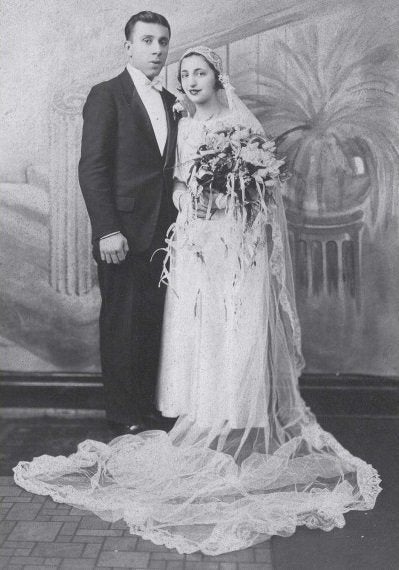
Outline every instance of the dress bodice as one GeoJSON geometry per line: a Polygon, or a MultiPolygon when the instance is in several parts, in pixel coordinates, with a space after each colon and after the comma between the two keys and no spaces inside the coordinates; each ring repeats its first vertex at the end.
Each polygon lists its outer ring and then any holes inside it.
{"type": "Polygon", "coordinates": [[[197,151],[200,145],[206,130],[212,130],[228,128],[238,124],[238,120],[234,113],[230,112],[218,117],[204,121],[197,120],[193,117],[184,117],[179,122],[177,144],[175,174],[175,178],[186,183],[189,177],[192,161],[197,155],[197,151]]]}

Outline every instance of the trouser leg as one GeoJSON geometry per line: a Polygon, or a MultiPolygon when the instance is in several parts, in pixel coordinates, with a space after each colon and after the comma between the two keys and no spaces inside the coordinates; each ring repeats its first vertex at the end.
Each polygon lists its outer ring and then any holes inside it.
{"type": "Polygon", "coordinates": [[[98,273],[102,302],[100,316],[100,349],[105,399],[105,407],[108,420],[130,425],[145,422],[145,416],[154,410],[155,390],[158,370],[165,290],[164,286],[159,287],[159,280],[161,273],[163,256],[160,252],[150,261],[153,251],[162,244],[160,240],[164,235],[162,227],[156,235],[148,251],[138,254],[129,253],[125,261],[118,265],[98,261],[98,273]]]}
{"type": "Polygon", "coordinates": [[[143,282],[142,305],[144,309],[141,313],[141,317],[139,334],[140,340],[140,358],[139,363],[140,375],[144,386],[148,386],[149,388],[146,399],[150,413],[155,411],[155,393],[158,374],[163,316],[165,295],[166,289],[164,285],[159,286],[159,282],[162,266],[163,255],[158,252],[150,264],[146,255],[145,262],[146,271],[143,274],[143,282]]]}
{"type": "Polygon", "coordinates": [[[151,386],[151,401],[150,405],[152,413],[156,411],[155,400],[156,385],[158,378],[163,318],[166,286],[160,282],[165,254],[162,250],[166,245],[165,240],[168,229],[171,223],[170,209],[167,204],[166,195],[163,194],[157,226],[150,246],[147,251],[142,254],[146,269],[144,273],[143,305],[147,308],[142,314],[141,329],[141,340],[142,356],[140,361],[142,366],[141,371],[145,385],[151,386]]]}
{"type": "Polygon", "coordinates": [[[141,308],[141,290],[140,277],[135,270],[136,263],[132,256],[119,265],[107,264],[101,261],[98,266],[99,283],[102,299],[100,315],[100,350],[104,389],[106,414],[108,420],[126,424],[141,423],[143,399],[139,377],[138,363],[139,343],[139,319],[141,308]]]}

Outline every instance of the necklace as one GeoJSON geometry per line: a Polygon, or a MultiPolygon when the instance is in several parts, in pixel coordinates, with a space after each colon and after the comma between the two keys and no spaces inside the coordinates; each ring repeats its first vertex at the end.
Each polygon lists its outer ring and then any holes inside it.
{"type": "Polygon", "coordinates": [[[218,117],[221,113],[222,109],[220,108],[216,111],[215,111],[205,118],[196,118],[195,114],[194,117],[198,121],[202,122],[206,122],[214,118],[218,117]]]}

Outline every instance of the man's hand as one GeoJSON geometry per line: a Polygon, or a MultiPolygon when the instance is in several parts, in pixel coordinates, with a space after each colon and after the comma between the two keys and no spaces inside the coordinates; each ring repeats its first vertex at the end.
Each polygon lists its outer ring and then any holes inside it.
{"type": "Polygon", "coordinates": [[[128,242],[124,235],[119,233],[99,239],[99,245],[101,260],[106,262],[110,264],[118,264],[122,262],[125,258],[129,250],[128,242]]]}

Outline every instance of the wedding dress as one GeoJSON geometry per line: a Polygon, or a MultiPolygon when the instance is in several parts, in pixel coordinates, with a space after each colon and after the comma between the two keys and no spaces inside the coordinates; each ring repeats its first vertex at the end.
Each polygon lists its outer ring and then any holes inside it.
{"type": "MultiPolygon", "coordinates": [[[[372,509],[380,489],[378,475],[374,468],[344,449],[333,436],[322,429],[299,395],[298,378],[304,366],[295,300],[284,209],[280,189],[275,189],[275,202],[259,231],[251,263],[245,263],[237,254],[240,243],[240,220],[228,218],[221,209],[209,220],[194,218],[189,211],[180,212],[169,243],[171,253],[157,402],[164,416],[180,416],[171,432],[153,431],[118,437],[108,444],[87,440],[79,444],[77,453],[67,457],[44,456],[21,462],[14,469],[16,483],[31,492],[50,496],[56,501],[91,511],[106,521],[125,520],[133,534],[185,553],[199,551],[214,555],[251,546],[274,535],[290,536],[299,525],[326,530],[344,526],[344,515],[347,511],[372,509]]],[[[185,182],[204,129],[226,127],[243,122],[243,116],[233,109],[226,115],[204,123],[187,116],[179,124],[176,177],[185,182]]],[[[257,128],[259,124],[247,114],[245,126],[257,128]]]]}
{"type": "MultiPolygon", "coordinates": [[[[303,366],[300,342],[300,330],[296,315],[294,299],[289,290],[272,282],[283,278],[277,272],[285,267],[282,226],[278,218],[282,205],[279,195],[279,209],[270,210],[270,228],[274,230],[274,235],[268,244],[266,224],[258,230],[259,240],[250,268],[240,267],[241,220],[227,216],[224,209],[216,210],[210,219],[195,218],[191,208],[179,212],[173,237],[172,265],[169,274],[169,287],[166,300],[160,372],[158,386],[158,407],[164,415],[172,417],[185,416],[198,425],[219,427],[225,421],[231,428],[243,429],[249,426],[265,426],[268,422],[267,403],[272,385],[269,368],[278,366],[279,384],[276,389],[284,388],[283,375],[294,382],[303,366]],[[291,327],[289,332],[273,325],[282,308],[291,327]],[[273,351],[273,362],[269,361],[273,351]]],[[[175,177],[184,183],[189,179],[192,164],[202,140],[205,129],[215,131],[227,129],[241,123],[238,114],[230,111],[222,117],[202,122],[190,117],[181,119],[179,126],[175,177]]],[[[301,415],[305,413],[298,390],[290,390],[284,406],[279,398],[279,414],[283,414],[283,408],[287,405],[301,415]]],[[[259,124],[247,117],[245,126],[257,129],[259,124]]]]}

